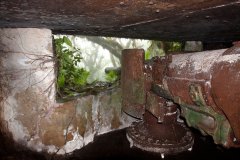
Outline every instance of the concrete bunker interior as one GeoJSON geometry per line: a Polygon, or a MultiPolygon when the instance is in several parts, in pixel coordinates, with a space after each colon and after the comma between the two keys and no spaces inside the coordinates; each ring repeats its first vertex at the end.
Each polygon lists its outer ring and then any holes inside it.
{"type": "MultiPolygon", "coordinates": [[[[180,60],[185,59],[173,54],[171,58],[173,63],[162,60],[155,60],[152,67],[159,73],[164,72],[163,80],[150,72],[145,73],[153,75],[152,89],[156,92],[170,91],[170,98],[165,94],[165,98],[172,99],[174,103],[181,104],[185,114],[184,116],[189,125],[218,139],[214,139],[215,143],[231,147],[239,145],[239,91],[237,87],[239,83],[239,51],[240,23],[239,12],[240,2],[236,0],[230,1],[190,1],[186,0],[180,1],[117,1],[113,0],[102,3],[96,0],[88,1],[76,1],[72,3],[67,0],[59,1],[41,1],[37,3],[33,1],[4,1],[0,2],[1,11],[0,26],[1,38],[0,42],[1,46],[0,69],[1,77],[0,84],[1,98],[1,134],[13,142],[35,152],[45,152],[51,155],[60,154],[65,155],[83,147],[92,142],[95,136],[118,129],[127,127],[135,120],[127,115],[142,116],[136,111],[126,109],[126,100],[123,110],[129,114],[122,114],[122,97],[129,102],[134,103],[122,95],[125,90],[119,89],[85,97],[64,103],[56,103],[55,95],[56,91],[55,81],[56,77],[54,69],[52,33],[74,34],[139,38],[178,41],[203,41],[203,47],[210,49],[230,48],[231,49],[209,51],[195,57],[189,54],[183,57],[189,60],[201,59],[196,65],[205,62],[210,66],[212,61],[207,61],[206,57],[218,58],[229,64],[225,64],[208,68],[204,65],[202,69],[210,69],[212,74],[217,80],[211,83],[215,90],[215,98],[211,99],[208,95],[204,95],[208,90],[200,85],[190,84],[190,96],[184,101],[185,90],[188,82],[177,81],[187,75],[180,68],[185,68],[190,77],[198,77],[198,72],[189,65],[180,64],[180,60]],[[202,126],[213,120],[208,117],[190,116],[192,104],[200,106],[200,110],[208,113],[221,122],[219,135],[210,128],[207,132],[202,126]],[[166,81],[169,87],[178,84],[183,84],[181,89],[166,88],[166,81]],[[223,67],[227,70],[223,75],[216,69],[223,67]],[[171,71],[160,70],[162,66],[170,66],[171,71]],[[174,75],[179,78],[169,82],[170,75],[174,75]],[[153,84],[163,84],[162,89],[158,88],[153,84]],[[210,105],[212,109],[201,110],[205,107],[210,105]],[[232,101],[230,107],[224,100],[232,101]],[[225,85],[232,81],[230,85],[225,85]],[[200,126],[196,125],[199,121],[200,126]],[[221,130],[221,128],[230,130],[221,130]]],[[[140,76],[138,91],[140,97],[142,87],[146,85],[143,72],[137,72],[140,76]]],[[[145,108],[155,114],[153,104],[145,108]]],[[[150,101],[155,103],[154,96],[149,96],[153,93],[147,93],[150,101]]],[[[144,96],[137,103],[145,104],[144,96]]],[[[135,50],[134,55],[142,51],[135,50]]],[[[209,75],[205,74],[205,81],[209,75]]],[[[133,96],[129,91],[129,97],[133,96]]],[[[132,131],[128,131],[130,137],[132,131]]],[[[143,113],[142,109],[138,110],[143,113]]],[[[151,68],[151,64],[147,67],[151,68]]]]}

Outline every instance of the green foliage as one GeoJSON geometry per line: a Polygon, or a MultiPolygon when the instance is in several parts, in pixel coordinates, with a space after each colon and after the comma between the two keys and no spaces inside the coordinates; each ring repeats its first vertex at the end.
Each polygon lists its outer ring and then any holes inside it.
{"type": "Polygon", "coordinates": [[[65,36],[63,38],[63,42],[67,44],[68,46],[72,47],[72,44],[69,38],[65,36]]]}
{"type": "Polygon", "coordinates": [[[106,77],[105,78],[108,82],[113,83],[118,80],[119,77],[117,72],[112,70],[113,71],[108,71],[110,72],[106,73],[106,77]]]}
{"type": "Polygon", "coordinates": [[[152,57],[159,56],[166,56],[164,55],[170,52],[178,52],[182,51],[183,45],[182,43],[178,42],[173,42],[157,41],[151,41],[151,44],[145,53],[145,60],[151,59],[152,57]]]}
{"type": "Polygon", "coordinates": [[[151,45],[150,45],[145,53],[145,60],[148,60],[156,56],[163,56],[165,55],[164,48],[164,43],[161,41],[150,41],[151,43],[151,45]]]}
{"type": "Polygon", "coordinates": [[[82,59],[80,50],[76,48],[73,46],[71,41],[68,37],[64,36],[61,38],[56,38],[55,41],[56,54],[58,62],[58,73],[57,86],[58,92],[60,95],[65,94],[69,95],[72,91],[82,87],[87,84],[87,79],[89,75],[89,72],[84,69],[77,66],[81,61],[81,59],[82,59]]]}
{"type": "Polygon", "coordinates": [[[145,53],[145,60],[147,60],[151,59],[151,53],[148,49],[145,53]]]}
{"type": "Polygon", "coordinates": [[[179,42],[166,42],[167,47],[166,48],[166,52],[178,52],[182,51],[182,48],[183,44],[179,42]]]}

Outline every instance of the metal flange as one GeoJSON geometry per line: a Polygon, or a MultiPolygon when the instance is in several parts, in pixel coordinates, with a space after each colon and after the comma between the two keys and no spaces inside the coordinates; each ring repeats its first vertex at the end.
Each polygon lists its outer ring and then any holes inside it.
{"type": "Polygon", "coordinates": [[[144,116],[146,120],[135,123],[127,129],[127,138],[130,143],[130,146],[133,147],[133,146],[145,151],[153,152],[162,154],[161,155],[164,159],[164,155],[173,154],[189,150],[191,150],[194,143],[194,139],[192,134],[190,130],[182,123],[178,122],[170,124],[168,123],[166,124],[157,122],[155,117],[148,112],[146,112],[144,116]]]}

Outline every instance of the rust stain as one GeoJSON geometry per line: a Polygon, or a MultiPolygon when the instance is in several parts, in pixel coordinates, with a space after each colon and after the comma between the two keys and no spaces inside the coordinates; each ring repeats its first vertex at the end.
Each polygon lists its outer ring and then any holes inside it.
{"type": "Polygon", "coordinates": [[[83,138],[85,134],[85,133],[89,131],[90,130],[94,131],[94,122],[92,112],[92,108],[93,98],[92,96],[90,97],[86,97],[86,99],[82,99],[79,101],[77,101],[76,110],[76,124],[78,128],[79,132],[79,133],[83,138]]]}
{"type": "MultiPolygon", "coordinates": [[[[235,135],[238,140],[240,140],[240,104],[240,92],[239,88],[240,76],[240,59],[235,63],[234,64],[223,62],[220,63],[215,65],[213,74],[212,83],[213,96],[216,104],[221,108],[228,118],[233,129],[235,135]],[[221,70],[218,69],[221,68],[221,70]]],[[[240,57],[240,52],[238,52],[239,56],[240,57]]]]}
{"type": "Polygon", "coordinates": [[[29,87],[29,88],[23,91],[16,94],[15,97],[17,101],[18,105],[17,109],[18,113],[16,119],[17,120],[19,120],[28,131],[31,137],[37,134],[37,128],[38,124],[37,123],[39,119],[40,116],[44,115],[45,112],[48,106],[47,107],[48,98],[43,95],[39,96],[38,92],[33,88],[29,87]]]}
{"type": "Polygon", "coordinates": [[[48,130],[43,133],[41,137],[43,144],[48,145],[54,145],[58,147],[62,147],[65,143],[65,140],[63,134],[62,136],[63,131],[59,131],[55,129],[57,128],[49,128],[48,130]]]}
{"type": "Polygon", "coordinates": [[[70,141],[73,140],[73,136],[72,133],[68,133],[66,137],[66,141],[70,141]]]}
{"type": "Polygon", "coordinates": [[[120,115],[116,110],[114,107],[112,112],[113,116],[113,117],[111,121],[111,129],[118,129],[122,124],[120,120],[120,115]]]}
{"type": "Polygon", "coordinates": [[[49,115],[45,116],[42,117],[39,123],[39,129],[40,127],[39,135],[42,140],[43,144],[48,145],[55,145],[59,147],[63,146],[66,142],[67,141],[71,139],[69,128],[72,124],[74,128],[76,131],[76,119],[75,114],[76,116],[75,109],[76,101],[71,101],[73,102],[68,102],[63,104],[56,108],[55,108],[54,112],[49,115]],[[64,130],[68,132],[66,136],[64,136],[64,130]]]}
{"type": "Polygon", "coordinates": [[[78,116],[77,119],[77,125],[79,129],[79,133],[83,138],[84,136],[84,135],[86,131],[86,126],[87,122],[88,122],[86,118],[82,116],[78,116]]]}

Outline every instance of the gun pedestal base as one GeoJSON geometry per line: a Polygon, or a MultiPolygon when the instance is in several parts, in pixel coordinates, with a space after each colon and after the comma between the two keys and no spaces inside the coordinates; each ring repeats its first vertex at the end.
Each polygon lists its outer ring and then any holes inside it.
{"type": "Polygon", "coordinates": [[[129,140],[131,147],[133,146],[146,151],[152,152],[161,153],[162,157],[165,155],[169,154],[173,154],[188,150],[191,150],[194,142],[194,139],[192,134],[188,128],[182,123],[177,122],[167,123],[158,123],[156,118],[150,113],[149,112],[145,112],[144,116],[144,120],[136,123],[127,129],[127,139],[129,140]]]}

